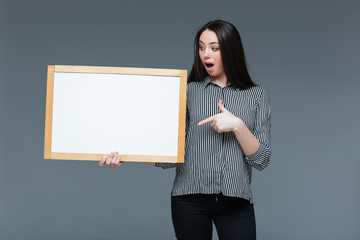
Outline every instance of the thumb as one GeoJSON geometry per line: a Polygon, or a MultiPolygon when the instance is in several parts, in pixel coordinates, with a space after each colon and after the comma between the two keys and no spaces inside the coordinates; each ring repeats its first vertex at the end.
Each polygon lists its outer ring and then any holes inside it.
{"type": "Polygon", "coordinates": [[[221,98],[218,103],[218,106],[221,112],[227,112],[228,110],[224,107],[221,98]]]}

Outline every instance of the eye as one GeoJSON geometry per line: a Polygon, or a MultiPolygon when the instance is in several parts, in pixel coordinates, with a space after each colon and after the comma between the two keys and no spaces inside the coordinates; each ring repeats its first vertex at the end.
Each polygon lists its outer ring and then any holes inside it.
{"type": "Polygon", "coordinates": [[[220,48],[215,48],[215,47],[211,49],[214,51],[218,51],[219,49],[220,48]]]}
{"type": "Polygon", "coordinates": [[[204,49],[204,47],[200,46],[199,45],[199,50],[203,51],[204,49]]]}

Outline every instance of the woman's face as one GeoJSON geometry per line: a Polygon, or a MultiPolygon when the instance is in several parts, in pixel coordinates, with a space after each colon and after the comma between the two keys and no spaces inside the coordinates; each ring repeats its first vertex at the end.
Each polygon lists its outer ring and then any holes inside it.
{"type": "Polygon", "coordinates": [[[200,36],[199,41],[199,55],[202,62],[207,72],[213,79],[225,77],[225,74],[223,66],[222,61],[219,42],[217,36],[215,32],[210,30],[204,30],[200,36]]]}

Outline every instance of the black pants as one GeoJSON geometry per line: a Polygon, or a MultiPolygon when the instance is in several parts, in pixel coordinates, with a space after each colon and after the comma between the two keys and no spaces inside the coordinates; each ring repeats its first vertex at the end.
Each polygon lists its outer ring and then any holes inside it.
{"type": "Polygon", "coordinates": [[[178,240],[208,240],[212,239],[212,223],[214,223],[220,240],[255,240],[256,238],[255,218],[253,206],[250,202],[242,198],[228,197],[221,194],[190,194],[192,195],[174,196],[173,195],[171,203],[172,213],[172,218],[176,236],[178,240]]]}

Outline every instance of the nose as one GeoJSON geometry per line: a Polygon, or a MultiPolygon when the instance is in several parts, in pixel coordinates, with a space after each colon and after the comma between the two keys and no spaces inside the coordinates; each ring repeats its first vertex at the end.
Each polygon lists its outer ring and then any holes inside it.
{"type": "Polygon", "coordinates": [[[205,58],[209,58],[210,56],[209,50],[206,48],[204,52],[204,56],[205,58]]]}

